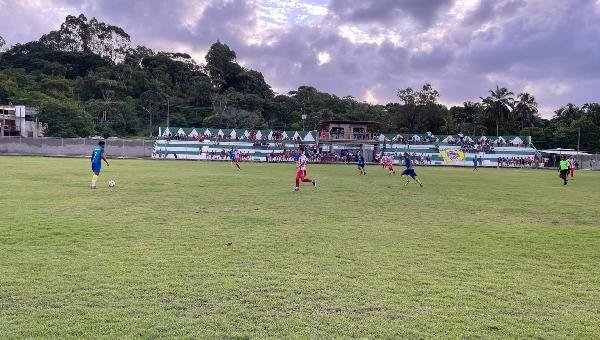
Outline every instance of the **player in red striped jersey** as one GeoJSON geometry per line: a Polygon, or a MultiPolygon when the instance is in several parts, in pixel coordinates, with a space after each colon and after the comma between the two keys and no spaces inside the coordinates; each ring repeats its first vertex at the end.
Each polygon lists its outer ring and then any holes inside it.
{"type": "Polygon", "coordinates": [[[306,157],[304,148],[299,149],[299,156],[297,162],[297,169],[295,183],[295,187],[294,191],[300,191],[300,182],[311,182],[314,188],[316,185],[316,180],[308,178],[307,175],[307,168],[308,158],[306,157]]]}

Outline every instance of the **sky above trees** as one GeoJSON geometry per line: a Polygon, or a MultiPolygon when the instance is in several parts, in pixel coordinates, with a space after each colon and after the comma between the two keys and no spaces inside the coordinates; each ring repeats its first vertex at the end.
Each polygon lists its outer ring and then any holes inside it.
{"type": "Polygon", "coordinates": [[[395,96],[397,89],[429,82],[440,92],[440,102],[448,105],[459,104],[466,100],[476,100],[497,85],[532,93],[540,104],[541,116],[550,117],[556,108],[568,102],[579,104],[598,100],[600,81],[600,0],[345,0],[278,1],[274,0],[157,0],[133,1],[107,0],[68,0],[18,1],[0,0],[0,33],[9,45],[37,39],[43,34],[59,27],[67,14],[83,13],[122,27],[132,35],[132,44],[143,44],[158,50],[189,53],[201,63],[212,42],[219,40],[226,43],[237,52],[240,64],[262,72],[275,91],[283,93],[305,84],[341,96],[349,95],[375,104],[398,100],[395,96]]]}

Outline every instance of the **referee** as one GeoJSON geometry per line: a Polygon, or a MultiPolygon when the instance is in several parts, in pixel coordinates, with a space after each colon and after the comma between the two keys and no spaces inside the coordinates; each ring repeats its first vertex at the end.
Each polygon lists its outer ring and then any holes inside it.
{"type": "Polygon", "coordinates": [[[569,172],[569,162],[567,161],[565,156],[563,156],[560,161],[559,166],[559,170],[560,178],[563,179],[563,185],[567,185],[568,181],[567,177],[569,172]]]}

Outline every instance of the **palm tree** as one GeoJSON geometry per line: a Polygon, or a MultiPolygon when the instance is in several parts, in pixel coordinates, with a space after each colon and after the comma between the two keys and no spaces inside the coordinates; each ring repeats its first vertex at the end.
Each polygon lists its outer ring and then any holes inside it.
{"type": "Polygon", "coordinates": [[[538,104],[535,100],[534,96],[526,92],[524,92],[518,95],[518,100],[516,103],[514,111],[518,119],[521,121],[522,127],[531,126],[533,118],[538,112],[538,104]]]}
{"type": "Polygon", "coordinates": [[[496,122],[496,135],[499,136],[499,124],[500,120],[508,116],[514,106],[514,98],[512,97],[514,93],[509,91],[507,88],[504,87],[500,88],[497,84],[496,90],[489,90],[490,94],[487,98],[480,97],[485,108],[488,113],[494,115],[496,122]]]}

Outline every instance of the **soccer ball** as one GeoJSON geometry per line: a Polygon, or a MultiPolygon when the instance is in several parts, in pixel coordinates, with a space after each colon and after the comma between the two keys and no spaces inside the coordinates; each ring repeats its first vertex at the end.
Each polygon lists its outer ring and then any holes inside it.
{"type": "Polygon", "coordinates": [[[111,189],[112,188],[116,186],[116,182],[114,180],[110,180],[108,183],[108,185],[111,189]]]}

